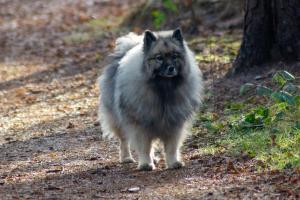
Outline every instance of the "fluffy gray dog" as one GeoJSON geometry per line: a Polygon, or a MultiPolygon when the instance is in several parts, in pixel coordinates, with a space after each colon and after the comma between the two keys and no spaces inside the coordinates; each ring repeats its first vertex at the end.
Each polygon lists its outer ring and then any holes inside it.
{"type": "Polygon", "coordinates": [[[184,41],[180,28],[173,31],[152,32],[147,31],[141,36],[131,33],[123,37],[117,38],[115,51],[112,55],[112,61],[106,68],[99,80],[100,90],[100,99],[99,116],[104,136],[113,135],[118,137],[120,141],[120,161],[124,163],[134,162],[130,151],[130,147],[136,150],[138,157],[138,169],[143,170],[154,170],[154,161],[153,142],[159,140],[163,143],[166,159],[167,167],[171,169],[184,167],[184,163],[181,160],[179,150],[188,129],[194,113],[197,109],[201,101],[202,83],[202,76],[193,54],[184,41]]]}

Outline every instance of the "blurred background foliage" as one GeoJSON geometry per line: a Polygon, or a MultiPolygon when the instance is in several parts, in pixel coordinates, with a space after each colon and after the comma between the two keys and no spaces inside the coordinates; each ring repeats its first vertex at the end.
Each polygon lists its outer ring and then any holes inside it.
{"type": "Polygon", "coordinates": [[[139,27],[143,29],[150,28],[155,30],[173,28],[179,26],[186,32],[195,33],[201,31],[201,25],[211,29],[218,28],[240,28],[243,20],[243,1],[237,0],[226,1],[220,0],[161,0],[157,1],[151,0],[147,0],[140,4],[138,8],[133,11],[131,15],[124,20],[124,25],[131,27],[139,27]]]}

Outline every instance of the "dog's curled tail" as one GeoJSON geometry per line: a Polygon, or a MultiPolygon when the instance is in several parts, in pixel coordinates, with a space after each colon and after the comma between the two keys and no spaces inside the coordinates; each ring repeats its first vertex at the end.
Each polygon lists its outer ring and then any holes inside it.
{"type": "Polygon", "coordinates": [[[130,32],[130,33],[124,36],[120,37],[116,40],[116,46],[113,55],[117,57],[122,57],[131,49],[137,45],[142,42],[142,36],[140,36],[132,32],[130,32]]]}

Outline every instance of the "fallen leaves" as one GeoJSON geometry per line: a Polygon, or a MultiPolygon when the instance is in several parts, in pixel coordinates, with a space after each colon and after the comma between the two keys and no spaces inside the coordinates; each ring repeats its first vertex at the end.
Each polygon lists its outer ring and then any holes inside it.
{"type": "Polygon", "coordinates": [[[271,137],[271,146],[274,147],[276,146],[276,136],[277,135],[273,134],[269,137],[271,137]]]}
{"type": "Polygon", "coordinates": [[[227,163],[226,169],[228,173],[237,174],[241,173],[240,172],[235,166],[233,162],[230,160],[228,160],[227,163]]]}
{"type": "Polygon", "coordinates": [[[27,102],[25,103],[31,104],[37,101],[37,97],[33,95],[28,95],[24,97],[24,100],[27,102]]]}
{"type": "Polygon", "coordinates": [[[27,89],[24,87],[20,87],[16,89],[15,89],[14,93],[16,97],[23,98],[24,98],[24,97],[27,93],[27,89]]]}
{"type": "Polygon", "coordinates": [[[75,127],[75,126],[72,122],[68,122],[67,126],[66,127],[67,129],[71,129],[75,127]]]}
{"type": "Polygon", "coordinates": [[[57,153],[55,152],[51,152],[47,155],[52,159],[53,159],[57,157],[57,153]]]}
{"type": "Polygon", "coordinates": [[[25,101],[26,103],[31,104],[37,101],[38,97],[34,95],[40,92],[42,91],[40,90],[35,90],[31,88],[24,87],[20,87],[16,89],[15,89],[14,93],[16,98],[18,98],[20,103],[20,101],[25,101]]]}

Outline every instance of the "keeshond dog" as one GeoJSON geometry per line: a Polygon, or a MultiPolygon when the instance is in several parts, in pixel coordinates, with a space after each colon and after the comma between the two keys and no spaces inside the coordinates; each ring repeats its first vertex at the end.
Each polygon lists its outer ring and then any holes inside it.
{"type": "Polygon", "coordinates": [[[157,32],[145,31],[143,35],[138,35],[131,33],[116,40],[115,52],[111,56],[111,62],[105,69],[103,73],[99,78],[100,96],[99,116],[102,129],[104,136],[115,135],[120,141],[120,162],[125,163],[134,162],[130,150],[132,148],[137,152],[138,158],[138,170],[153,170],[155,167],[153,146],[154,142],[158,140],[163,144],[167,167],[170,169],[180,168],[184,166],[180,156],[180,147],[185,137],[191,121],[194,114],[201,102],[202,82],[202,75],[192,52],[188,47],[184,40],[180,28],[173,31],[167,31],[157,32]]]}

